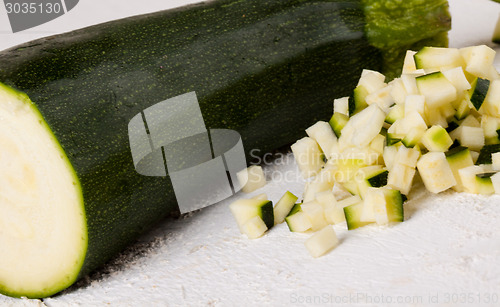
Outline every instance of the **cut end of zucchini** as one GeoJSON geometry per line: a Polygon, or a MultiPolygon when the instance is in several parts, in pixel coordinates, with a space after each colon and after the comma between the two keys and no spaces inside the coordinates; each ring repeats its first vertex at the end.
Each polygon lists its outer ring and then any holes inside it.
{"type": "Polygon", "coordinates": [[[70,163],[61,147],[42,117],[26,96],[6,86],[0,84],[0,171],[0,292],[15,297],[24,296],[36,298],[49,296],[69,286],[76,280],[85,257],[87,245],[86,225],[82,193],[79,182],[70,163]]]}

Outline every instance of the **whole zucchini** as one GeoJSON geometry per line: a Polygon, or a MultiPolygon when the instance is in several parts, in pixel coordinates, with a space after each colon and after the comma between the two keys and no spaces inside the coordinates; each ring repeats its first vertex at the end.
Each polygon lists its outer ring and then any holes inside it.
{"type": "Polygon", "coordinates": [[[389,0],[367,0],[363,2],[351,0],[220,0],[115,21],[26,43],[0,53],[0,82],[5,83],[0,88],[0,159],[3,163],[0,178],[0,292],[9,296],[45,297],[60,291],[102,265],[148,229],[167,216],[179,213],[169,177],[143,177],[135,171],[129,145],[127,125],[134,116],[155,103],[192,91],[196,92],[207,127],[234,129],[241,134],[246,152],[258,149],[261,154],[286,145],[297,139],[308,125],[324,117],[334,98],[348,95],[354,87],[363,67],[383,71],[409,47],[430,42],[444,46],[450,23],[446,1],[418,0],[405,2],[406,9],[395,14],[389,0]],[[391,22],[400,17],[405,22],[401,29],[413,35],[394,36],[392,27],[384,29],[381,17],[391,22]],[[376,18],[367,24],[365,17],[374,14],[376,18]],[[431,16],[423,21],[416,16],[431,16]]]}

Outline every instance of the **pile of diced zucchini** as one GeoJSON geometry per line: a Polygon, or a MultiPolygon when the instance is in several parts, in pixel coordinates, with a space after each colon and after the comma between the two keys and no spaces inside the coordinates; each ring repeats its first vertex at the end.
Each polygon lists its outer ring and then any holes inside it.
{"type": "Polygon", "coordinates": [[[357,86],[350,97],[343,97],[334,101],[333,115],[329,122],[320,121],[305,130],[308,136],[297,141],[291,148],[302,176],[308,180],[300,204],[297,197],[287,191],[274,208],[268,200],[239,200],[230,206],[243,233],[257,238],[273,225],[286,221],[291,232],[316,232],[305,244],[313,256],[320,256],[335,247],[339,243],[331,225],[346,222],[348,230],[371,224],[390,225],[404,221],[403,204],[410,193],[417,170],[427,190],[437,193],[450,189],[460,192],[483,194],[500,193],[500,77],[493,65],[495,51],[484,45],[459,49],[426,47],[417,52],[408,51],[404,61],[402,75],[386,84],[385,75],[375,71],[364,70],[357,86]],[[352,196],[337,200],[334,187],[348,191],[352,196]]]}

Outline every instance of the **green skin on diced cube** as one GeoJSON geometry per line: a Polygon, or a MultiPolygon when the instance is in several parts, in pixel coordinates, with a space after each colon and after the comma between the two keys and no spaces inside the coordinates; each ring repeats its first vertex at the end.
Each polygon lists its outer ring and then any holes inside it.
{"type": "Polygon", "coordinates": [[[485,164],[492,164],[492,156],[491,158],[492,153],[500,152],[500,144],[491,144],[489,145],[485,145],[480,151],[479,156],[476,162],[476,165],[485,164]]]}
{"type": "Polygon", "coordinates": [[[349,115],[351,116],[357,113],[367,107],[366,98],[369,94],[365,87],[364,87],[360,85],[353,90],[353,94],[349,99],[349,115]]]}
{"type": "Polygon", "coordinates": [[[389,133],[387,133],[386,140],[387,146],[391,146],[395,144],[396,144],[401,141],[401,138],[398,137],[393,134],[389,133]]]}
{"type": "Polygon", "coordinates": [[[427,80],[438,79],[445,78],[443,74],[439,71],[435,72],[420,76],[415,79],[419,80],[427,80]]]}
{"type": "Polygon", "coordinates": [[[459,124],[457,122],[453,121],[452,121],[448,123],[448,127],[445,130],[449,133],[453,131],[454,130],[459,127],[459,124]]]}
{"type": "MultiPolygon", "coordinates": [[[[496,129],[497,136],[495,137],[489,138],[489,143],[487,144],[498,144],[500,141],[500,129],[498,129],[497,131],[496,129]]],[[[488,142],[488,139],[487,140],[488,142]]]]}
{"type": "Polygon", "coordinates": [[[405,147],[410,148],[412,148],[416,146],[419,142],[423,133],[413,133],[411,132],[407,134],[401,141],[405,147]]]}
{"type": "Polygon", "coordinates": [[[497,173],[493,172],[489,172],[487,173],[477,174],[476,177],[476,181],[479,195],[480,194],[484,194],[486,195],[495,193],[491,178],[490,177],[497,173]]]}
{"type": "Polygon", "coordinates": [[[468,156],[470,153],[468,148],[463,146],[459,146],[461,145],[454,147],[449,150],[446,152],[445,153],[446,158],[450,161],[451,160],[461,159],[465,156],[468,156]]]}
{"type": "Polygon", "coordinates": [[[404,222],[404,211],[403,206],[404,200],[402,195],[399,190],[391,190],[384,191],[385,196],[387,205],[386,206],[388,217],[389,222],[404,222]]]}
{"type": "Polygon", "coordinates": [[[432,47],[425,47],[421,49],[413,56],[416,67],[418,69],[426,68],[425,65],[426,54],[427,56],[429,52],[429,50],[432,50],[432,47]]]}
{"type": "Polygon", "coordinates": [[[467,101],[465,100],[463,100],[458,107],[455,114],[455,118],[458,120],[461,120],[465,118],[469,115],[470,111],[470,108],[467,101]]]}
{"type": "Polygon", "coordinates": [[[461,145],[458,139],[455,139],[449,149],[450,150],[455,148],[461,146],[461,145]]]}
{"type": "Polygon", "coordinates": [[[381,187],[387,185],[388,171],[386,170],[381,170],[376,174],[375,174],[371,177],[366,179],[371,187],[381,187]]]}
{"type": "Polygon", "coordinates": [[[351,230],[371,224],[371,222],[362,222],[360,221],[362,209],[362,205],[363,204],[359,203],[358,204],[354,204],[343,208],[345,217],[346,219],[348,229],[351,230]]]}
{"type": "Polygon", "coordinates": [[[469,91],[471,94],[470,100],[472,103],[476,110],[479,110],[483,103],[489,88],[490,82],[489,80],[480,78],[478,78],[473,82],[472,87],[469,91]]]}
{"type": "Polygon", "coordinates": [[[397,120],[403,117],[404,115],[404,109],[400,107],[393,107],[389,112],[386,117],[385,120],[386,123],[391,124],[392,124],[397,120]]]}
{"type": "Polygon", "coordinates": [[[347,115],[340,113],[334,113],[329,122],[329,123],[337,137],[340,137],[341,133],[341,131],[349,120],[349,118],[347,115]]]}
{"type": "Polygon", "coordinates": [[[292,208],[288,215],[287,216],[287,217],[292,215],[298,212],[302,211],[301,208],[301,203],[296,203],[292,208]]]}
{"type": "Polygon", "coordinates": [[[261,214],[260,216],[268,228],[269,229],[274,226],[274,214],[273,205],[272,201],[265,201],[260,208],[261,214]]]}
{"type": "Polygon", "coordinates": [[[433,127],[429,129],[433,129],[433,131],[431,131],[430,140],[438,147],[444,151],[448,149],[452,144],[451,138],[450,137],[448,133],[443,127],[435,128],[436,126],[433,127]]]}

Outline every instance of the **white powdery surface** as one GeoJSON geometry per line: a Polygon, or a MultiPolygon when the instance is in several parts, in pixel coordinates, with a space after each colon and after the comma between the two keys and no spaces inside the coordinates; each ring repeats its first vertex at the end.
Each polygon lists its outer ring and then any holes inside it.
{"type": "MultiPolygon", "coordinates": [[[[449,192],[431,196],[418,181],[405,206],[405,222],[391,227],[370,226],[347,232],[345,223],[334,227],[342,243],[327,255],[313,260],[303,244],[310,234],[290,233],[285,223],[277,225],[261,238],[250,240],[240,233],[227,205],[235,199],[265,193],[276,202],[286,190],[300,194],[303,183],[298,181],[282,182],[274,181],[254,193],[236,196],[223,202],[180,219],[166,222],[125,253],[87,283],[81,283],[58,296],[44,301],[48,306],[64,306],[68,304],[95,305],[109,304],[132,305],[142,304],[179,305],[263,305],[283,306],[311,300],[320,304],[351,305],[379,305],[399,302],[419,305],[429,303],[437,297],[440,303],[456,304],[463,295],[476,306],[487,305],[487,299],[500,301],[500,243],[500,196],[479,196],[449,192]]],[[[265,167],[266,173],[297,172],[295,164],[292,158],[288,165],[265,167]]]]}
{"type": "MultiPolygon", "coordinates": [[[[286,190],[301,196],[304,182],[295,179],[298,174],[292,158],[286,165],[265,166],[266,173],[275,177],[263,188],[249,195],[239,194],[223,202],[179,219],[165,222],[93,276],[58,295],[44,300],[21,300],[0,296],[0,306],[100,306],[104,305],[135,306],[171,305],[196,306],[200,305],[239,306],[255,305],[272,306],[306,305],[373,306],[393,305],[402,306],[438,305],[457,306],[500,306],[500,196],[478,196],[448,191],[437,195],[430,194],[418,182],[405,205],[405,222],[391,227],[370,226],[347,232],[345,224],[334,226],[341,243],[337,248],[321,258],[312,259],[303,244],[310,234],[290,233],[286,224],[277,225],[261,238],[250,240],[240,233],[227,205],[236,199],[266,193],[275,203],[286,190]],[[278,175],[288,173],[287,181],[278,175]]],[[[450,46],[457,47],[479,44],[494,46],[490,41],[492,31],[500,10],[500,5],[486,0],[450,0],[450,9],[453,16],[453,29],[450,33],[450,46]]],[[[500,55],[496,62],[500,68],[500,55]]]]}

